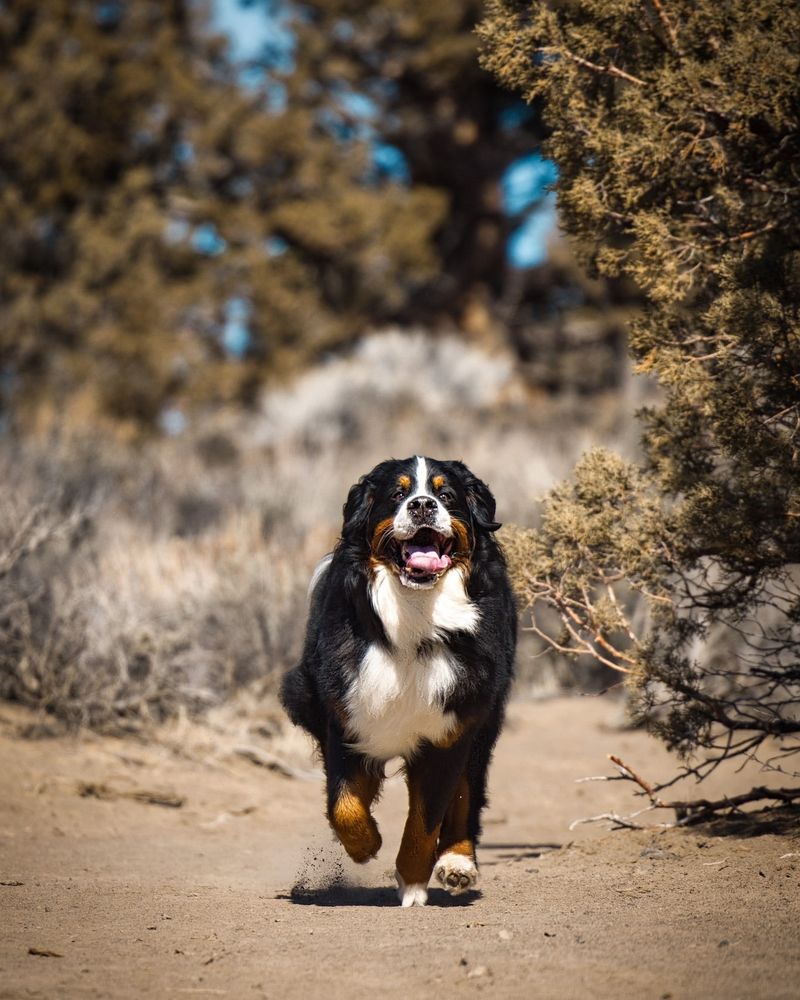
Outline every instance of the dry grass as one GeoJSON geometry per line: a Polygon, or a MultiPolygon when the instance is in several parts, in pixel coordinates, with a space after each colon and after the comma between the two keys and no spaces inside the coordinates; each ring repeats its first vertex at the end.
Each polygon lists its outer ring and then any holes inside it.
{"type": "MultiPolygon", "coordinates": [[[[299,652],[304,622],[307,583],[315,563],[335,542],[348,485],[383,458],[419,453],[462,458],[494,488],[501,518],[529,525],[535,517],[535,498],[566,473],[588,444],[619,442],[629,429],[629,399],[594,400],[591,411],[579,413],[572,405],[531,398],[514,377],[508,358],[487,355],[458,341],[392,333],[371,338],[350,358],[334,360],[267,398],[259,414],[213,417],[183,435],[134,448],[81,435],[23,444],[0,440],[0,696],[44,709],[67,722],[109,730],[135,730],[184,712],[195,713],[224,702],[233,692],[254,684],[266,692],[299,652]]],[[[539,691],[558,688],[565,679],[561,668],[531,660],[528,648],[521,658],[522,683],[539,691]]]]}
{"type": "Polygon", "coordinates": [[[0,581],[0,695],[51,711],[67,722],[101,728],[130,729],[174,715],[182,706],[194,712],[223,701],[231,692],[255,680],[272,676],[297,651],[305,598],[304,580],[316,557],[304,540],[293,539],[290,559],[280,535],[266,530],[260,511],[220,497],[212,505],[204,478],[191,482],[193,461],[174,466],[168,479],[160,451],[114,455],[113,464],[100,457],[93,463],[94,488],[70,499],[69,476],[74,456],[49,449],[45,456],[31,446],[0,458],[3,473],[14,467],[15,502],[4,496],[6,511],[0,541],[0,558],[7,569],[0,581]]]}

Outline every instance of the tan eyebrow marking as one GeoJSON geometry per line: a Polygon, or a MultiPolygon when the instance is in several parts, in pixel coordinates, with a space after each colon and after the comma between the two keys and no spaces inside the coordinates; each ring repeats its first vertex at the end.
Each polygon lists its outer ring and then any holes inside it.
{"type": "Polygon", "coordinates": [[[411,478],[406,475],[401,475],[398,480],[398,484],[402,489],[410,490],[411,486],[411,478]]]}
{"type": "Polygon", "coordinates": [[[432,482],[433,488],[438,491],[444,486],[445,482],[445,477],[440,475],[433,477],[432,482]]]}

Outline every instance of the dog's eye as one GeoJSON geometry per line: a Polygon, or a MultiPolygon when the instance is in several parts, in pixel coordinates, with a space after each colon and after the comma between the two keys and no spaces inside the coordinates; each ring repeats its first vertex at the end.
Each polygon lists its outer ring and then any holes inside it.
{"type": "Polygon", "coordinates": [[[438,499],[444,504],[448,504],[455,499],[453,492],[449,490],[445,489],[438,492],[438,499]]]}
{"type": "Polygon", "coordinates": [[[407,491],[403,489],[397,489],[392,496],[392,500],[399,502],[406,498],[407,491]]]}

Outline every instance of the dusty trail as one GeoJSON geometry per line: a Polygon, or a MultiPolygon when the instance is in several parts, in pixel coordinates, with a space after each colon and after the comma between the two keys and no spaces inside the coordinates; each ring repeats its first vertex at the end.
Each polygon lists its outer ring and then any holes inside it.
{"type": "MultiPolygon", "coordinates": [[[[574,784],[577,777],[606,772],[605,753],[616,752],[654,779],[672,773],[665,751],[643,733],[613,731],[607,724],[619,716],[614,704],[592,698],[513,704],[493,769],[481,861],[481,893],[461,902],[432,889],[427,909],[400,910],[389,882],[403,817],[404,791],[400,777],[390,780],[377,812],[385,842],[380,858],[358,870],[333,843],[322,818],[322,789],[317,781],[287,778],[226,752],[226,734],[194,727],[156,747],[96,737],[24,740],[15,735],[31,717],[7,705],[0,709],[0,998],[259,997],[343,998],[468,996],[485,991],[498,997],[731,998],[795,998],[800,970],[800,838],[796,832],[718,835],[713,832],[606,832],[597,825],[566,829],[574,817],[636,806],[626,783],[574,784]],[[143,802],[130,796],[144,790],[185,800],[180,808],[143,802]]],[[[281,756],[300,769],[314,768],[298,736],[279,744],[281,756]]],[[[703,791],[740,790],[764,778],[751,774],[717,779],[703,791]]]]}

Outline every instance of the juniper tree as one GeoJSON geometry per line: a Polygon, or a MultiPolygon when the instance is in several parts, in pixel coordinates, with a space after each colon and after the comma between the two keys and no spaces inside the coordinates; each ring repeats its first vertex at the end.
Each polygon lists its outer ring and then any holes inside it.
{"type": "Polygon", "coordinates": [[[797,776],[791,757],[800,749],[800,132],[800,8],[787,0],[766,0],[756,5],[727,0],[579,0],[571,4],[490,0],[482,31],[485,64],[505,83],[541,105],[551,134],[546,147],[559,165],[558,196],[562,223],[596,273],[632,276],[646,295],[647,305],[629,333],[637,369],[656,376],[664,402],[642,412],[644,460],[640,468],[607,453],[593,453],[545,501],[541,529],[513,539],[518,585],[540,629],[542,608],[556,609],[565,631],[547,641],[573,654],[587,653],[627,674],[636,712],[683,754],[704,751],[695,772],[705,775],[721,757],[752,753],[797,776]],[[644,602],[632,616],[631,592],[644,602]]]}
{"type": "Polygon", "coordinates": [[[431,237],[444,213],[444,195],[421,184],[412,189],[384,182],[363,184],[367,156],[361,146],[344,147],[322,127],[309,107],[291,105],[280,115],[265,105],[262,94],[239,87],[220,40],[208,34],[198,16],[199,5],[181,0],[166,3],[10,0],[0,6],[0,342],[4,409],[31,417],[55,409],[61,422],[65,403],[83,422],[107,414],[131,427],[153,424],[167,403],[246,402],[266,377],[284,374],[357,335],[377,311],[401,303],[435,272],[438,257],[431,237]],[[246,327],[247,344],[226,344],[227,321],[246,327]]]}

